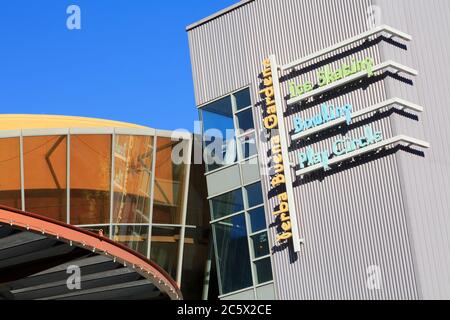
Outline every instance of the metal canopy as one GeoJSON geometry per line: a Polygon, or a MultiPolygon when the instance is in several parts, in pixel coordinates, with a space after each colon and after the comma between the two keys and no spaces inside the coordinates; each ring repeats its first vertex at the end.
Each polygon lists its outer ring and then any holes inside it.
{"type": "Polygon", "coordinates": [[[182,299],[181,293],[175,282],[159,267],[133,251],[108,239],[81,229],[45,218],[40,216],[3,207],[0,207],[0,300],[155,300],[182,299]],[[70,266],[78,266],[81,277],[81,289],[69,289],[68,280],[73,274],[68,272],[70,266]]]}

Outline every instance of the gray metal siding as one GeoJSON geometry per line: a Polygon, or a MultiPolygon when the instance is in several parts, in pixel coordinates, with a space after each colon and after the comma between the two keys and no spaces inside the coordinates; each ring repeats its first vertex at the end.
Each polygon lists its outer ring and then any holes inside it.
{"type": "Polygon", "coordinates": [[[409,134],[431,143],[431,149],[426,152],[426,161],[418,157],[405,153],[400,153],[397,157],[404,199],[408,215],[408,222],[413,243],[417,274],[420,281],[421,297],[425,299],[450,299],[450,198],[448,194],[450,187],[450,165],[449,156],[450,118],[449,102],[450,43],[449,39],[450,25],[448,18],[450,11],[450,1],[446,0],[377,0],[376,4],[381,7],[381,23],[393,24],[412,35],[413,39],[406,53],[385,45],[381,48],[383,56],[393,58],[419,70],[419,76],[416,80],[413,87],[401,85],[394,81],[389,81],[387,89],[390,95],[396,95],[422,105],[426,109],[417,121],[404,121],[401,116],[392,117],[392,125],[395,132],[409,134]]]}
{"type": "MultiPolygon", "coordinates": [[[[407,210],[412,205],[402,191],[405,181],[402,167],[403,162],[412,161],[418,166],[423,166],[426,160],[397,153],[329,176],[322,180],[316,180],[303,184],[295,189],[295,195],[300,231],[306,242],[301,253],[293,260],[288,249],[274,253],[274,276],[279,299],[414,299],[419,298],[412,254],[407,210]],[[380,265],[382,272],[382,290],[369,291],[366,286],[367,277],[366,268],[372,265],[380,265]]],[[[369,0],[256,0],[196,28],[192,29],[189,33],[196,102],[200,105],[244,86],[251,85],[254,103],[260,101],[257,91],[259,84],[258,77],[262,68],[262,59],[276,53],[279,63],[287,63],[358,34],[367,30],[366,21],[367,7],[373,3],[369,0]]],[[[389,86],[394,85],[402,88],[407,85],[388,80],[375,83],[367,88],[354,91],[331,101],[339,104],[351,102],[356,110],[366,107],[394,96],[389,86]]],[[[382,49],[388,48],[397,55],[388,56],[376,46],[355,54],[360,57],[371,55],[379,62],[405,55],[403,50],[385,45],[382,49]]],[[[374,128],[382,130],[386,139],[393,135],[392,125],[397,123],[387,118],[382,118],[373,123],[374,128]]],[[[259,153],[262,162],[267,162],[268,145],[261,142],[259,153]]],[[[271,200],[266,203],[268,223],[273,223],[271,212],[276,202],[271,200]]],[[[261,131],[261,111],[256,105],[255,111],[257,131],[261,131]]],[[[315,144],[314,148],[329,147],[334,137],[315,144]]],[[[263,186],[267,194],[269,184],[268,177],[263,175],[263,186]]],[[[362,128],[357,128],[348,134],[354,136],[361,133],[362,128]]],[[[301,112],[307,114],[317,110],[316,106],[301,112]]],[[[401,29],[403,25],[390,21],[392,26],[401,29]]],[[[275,230],[271,227],[270,239],[275,239],[275,230]]],[[[289,116],[286,121],[288,128],[293,129],[289,116]]],[[[417,43],[410,50],[416,50],[417,43]]],[[[411,121],[400,119],[401,123],[411,121]]],[[[407,26],[403,31],[410,32],[407,26]]],[[[412,98],[412,102],[421,102],[412,98]]],[[[294,152],[290,156],[294,161],[294,152]]]]}

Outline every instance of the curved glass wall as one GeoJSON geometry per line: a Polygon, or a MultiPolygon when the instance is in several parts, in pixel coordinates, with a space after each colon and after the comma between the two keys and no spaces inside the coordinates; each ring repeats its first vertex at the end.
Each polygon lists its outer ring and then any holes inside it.
{"type": "Polygon", "coordinates": [[[20,151],[20,142],[19,138],[4,138],[0,140],[0,203],[6,206],[18,209],[22,208],[21,196],[20,151]]]}
{"type": "Polygon", "coordinates": [[[111,172],[111,149],[112,135],[70,135],[70,224],[77,225],[82,225],[103,224],[110,223],[110,194],[111,172]]]}
{"type": "Polygon", "coordinates": [[[136,136],[118,135],[115,140],[114,157],[114,180],[113,221],[114,224],[129,223],[149,223],[150,219],[150,209],[151,197],[150,192],[152,176],[153,152],[153,137],[145,136],[136,136]]]}
{"type": "Polygon", "coordinates": [[[23,137],[23,144],[24,181],[25,201],[25,206],[27,210],[34,213],[41,214],[60,221],[66,221],[67,211],[67,137],[63,136],[39,136],[35,137],[23,137]]]}
{"type": "Polygon", "coordinates": [[[39,214],[104,235],[135,250],[161,266],[180,284],[182,291],[185,284],[191,290],[189,298],[201,299],[206,262],[209,234],[204,232],[203,220],[207,220],[209,211],[197,210],[200,199],[206,199],[206,187],[197,188],[198,183],[188,182],[193,136],[188,134],[177,134],[177,138],[172,138],[172,132],[153,130],[120,129],[120,134],[112,134],[110,128],[90,130],[80,134],[83,130],[69,130],[74,133],[59,135],[54,133],[63,130],[23,130],[23,136],[10,136],[0,128],[0,205],[11,207],[39,214]],[[189,220],[200,221],[197,225],[186,225],[188,207],[192,207],[189,220]],[[192,264],[192,256],[202,257],[192,264]],[[184,251],[188,256],[183,266],[184,251]],[[188,204],[188,195],[195,204],[188,204]],[[197,283],[191,282],[193,278],[202,280],[197,283]],[[190,184],[193,192],[189,194],[190,184]]]}
{"type": "Polygon", "coordinates": [[[164,224],[182,224],[182,213],[183,192],[185,183],[184,179],[186,172],[186,166],[173,161],[170,159],[174,155],[178,155],[176,150],[183,150],[183,144],[187,143],[184,141],[173,141],[169,138],[160,138],[157,139],[156,162],[155,169],[154,192],[153,217],[153,223],[164,224]]]}

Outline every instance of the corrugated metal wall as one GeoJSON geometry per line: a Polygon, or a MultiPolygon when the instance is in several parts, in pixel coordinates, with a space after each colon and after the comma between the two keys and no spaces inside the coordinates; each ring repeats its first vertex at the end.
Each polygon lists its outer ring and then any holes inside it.
{"type": "Polygon", "coordinates": [[[396,50],[386,44],[381,47],[382,56],[393,58],[419,70],[419,76],[414,82],[414,86],[406,86],[392,80],[388,81],[388,93],[410,100],[424,106],[425,110],[424,114],[420,115],[418,121],[405,121],[403,117],[397,115],[392,118],[393,131],[397,133],[405,133],[425,140],[431,143],[431,149],[426,152],[426,161],[419,157],[402,152],[397,157],[404,199],[408,215],[408,222],[413,243],[417,274],[420,281],[421,297],[425,299],[450,299],[450,200],[449,194],[450,186],[449,138],[450,134],[450,109],[447,104],[449,100],[450,44],[450,23],[448,19],[450,11],[450,1],[446,0],[376,0],[375,4],[379,5],[381,10],[381,22],[396,26],[412,35],[413,39],[407,51],[396,50]]]}
{"type": "MultiPolygon", "coordinates": [[[[336,172],[322,179],[302,182],[295,189],[295,193],[300,231],[306,242],[301,253],[294,257],[288,249],[274,252],[275,279],[279,299],[415,299],[420,297],[414,269],[417,265],[413,260],[411,248],[418,245],[411,243],[407,210],[411,207],[410,197],[415,197],[417,202],[422,202],[410,188],[405,189],[406,196],[400,187],[417,178],[406,175],[406,162],[412,161],[414,169],[423,166],[427,159],[397,154],[366,162],[349,169],[336,172]],[[366,269],[373,264],[381,268],[382,290],[368,290],[366,269]]],[[[244,86],[251,85],[254,102],[261,101],[257,93],[262,60],[270,54],[276,54],[279,62],[283,64],[307,55],[367,30],[366,16],[367,8],[374,3],[370,0],[256,0],[198,27],[190,30],[189,37],[197,105],[200,105],[244,86]]],[[[385,86],[390,85],[401,90],[406,84],[388,80],[382,80],[338,96],[329,102],[337,104],[352,103],[355,111],[392,97],[395,92],[385,86]]],[[[354,57],[371,56],[378,62],[390,59],[405,61],[421,69],[410,61],[396,58],[410,54],[415,57],[418,43],[405,50],[388,45],[369,47],[333,62],[335,66],[354,57]]],[[[376,130],[381,130],[387,139],[393,135],[393,123],[397,134],[398,128],[397,124],[411,121],[403,118],[396,121],[381,116],[371,124],[376,130]]],[[[408,33],[414,21],[397,23],[395,13],[390,12],[390,24],[408,33]]],[[[330,148],[331,142],[340,137],[341,132],[314,145],[315,149],[330,148]]],[[[270,160],[267,156],[268,146],[264,143],[260,143],[260,160],[265,163],[270,160]]],[[[293,110],[304,114],[318,113],[318,105],[311,105],[305,110],[293,110]]],[[[353,137],[362,135],[363,127],[356,127],[347,134],[353,137]]],[[[254,112],[258,120],[262,119],[261,111],[257,104],[254,112]]],[[[270,210],[276,205],[273,199],[266,203],[266,209],[270,210]]],[[[404,19],[412,19],[412,9],[409,15],[398,13],[404,19]]],[[[291,115],[286,120],[287,127],[292,130],[291,115]]],[[[312,78],[314,70],[299,77],[312,78]]],[[[267,194],[269,183],[266,175],[264,188],[267,194]]],[[[296,162],[295,152],[290,152],[291,161],[296,162]]],[[[417,184],[423,183],[420,190],[426,188],[425,183],[417,179],[417,184]]],[[[271,239],[275,238],[275,229],[271,227],[271,239]]],[[[261,130],[262,122],[257,120],[257,130],[261,130]]],[[[417,229],[425,221],[419,220],[416,224],[417,229]]],[[[269,223],[273,222],[270,211],[268,215],[269,223]]],[[[287,94],[285,82],[282,93],[287,94]]],[[[426,269],[422,272],[441,269],[426,269]]],[[[412,102],[419,102],[412,97],[412,102]]]]}

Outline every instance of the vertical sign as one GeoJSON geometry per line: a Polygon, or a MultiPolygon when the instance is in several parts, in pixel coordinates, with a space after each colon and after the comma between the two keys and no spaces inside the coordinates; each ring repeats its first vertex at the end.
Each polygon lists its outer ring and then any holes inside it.
{"type": "Polygon", "coordinates": [[[267,111],[270,115],[264,120],[266,129],[278,129],[278,136],[271,137],[272,153],[273,159],[276,164],[275,168],[276,174],[271,183],[274,188],[284,184],[286,192],[278,196],[280,203],[279,210],[273,214],[281,218],[283,233],[276,238],[280,242],[285,240],[292,239],[294,252],[299,252],[301,248],[301,240],[299,236],[296,205],[294,200],[292,170],[291,164],[289,159],[288,136],[285,126],[283,104],[280,88],[279,77],[279,71],[275,55],[271,55],[268,59],[264,61],[264,88],[261,92],[265,95],[267,111]]]}

